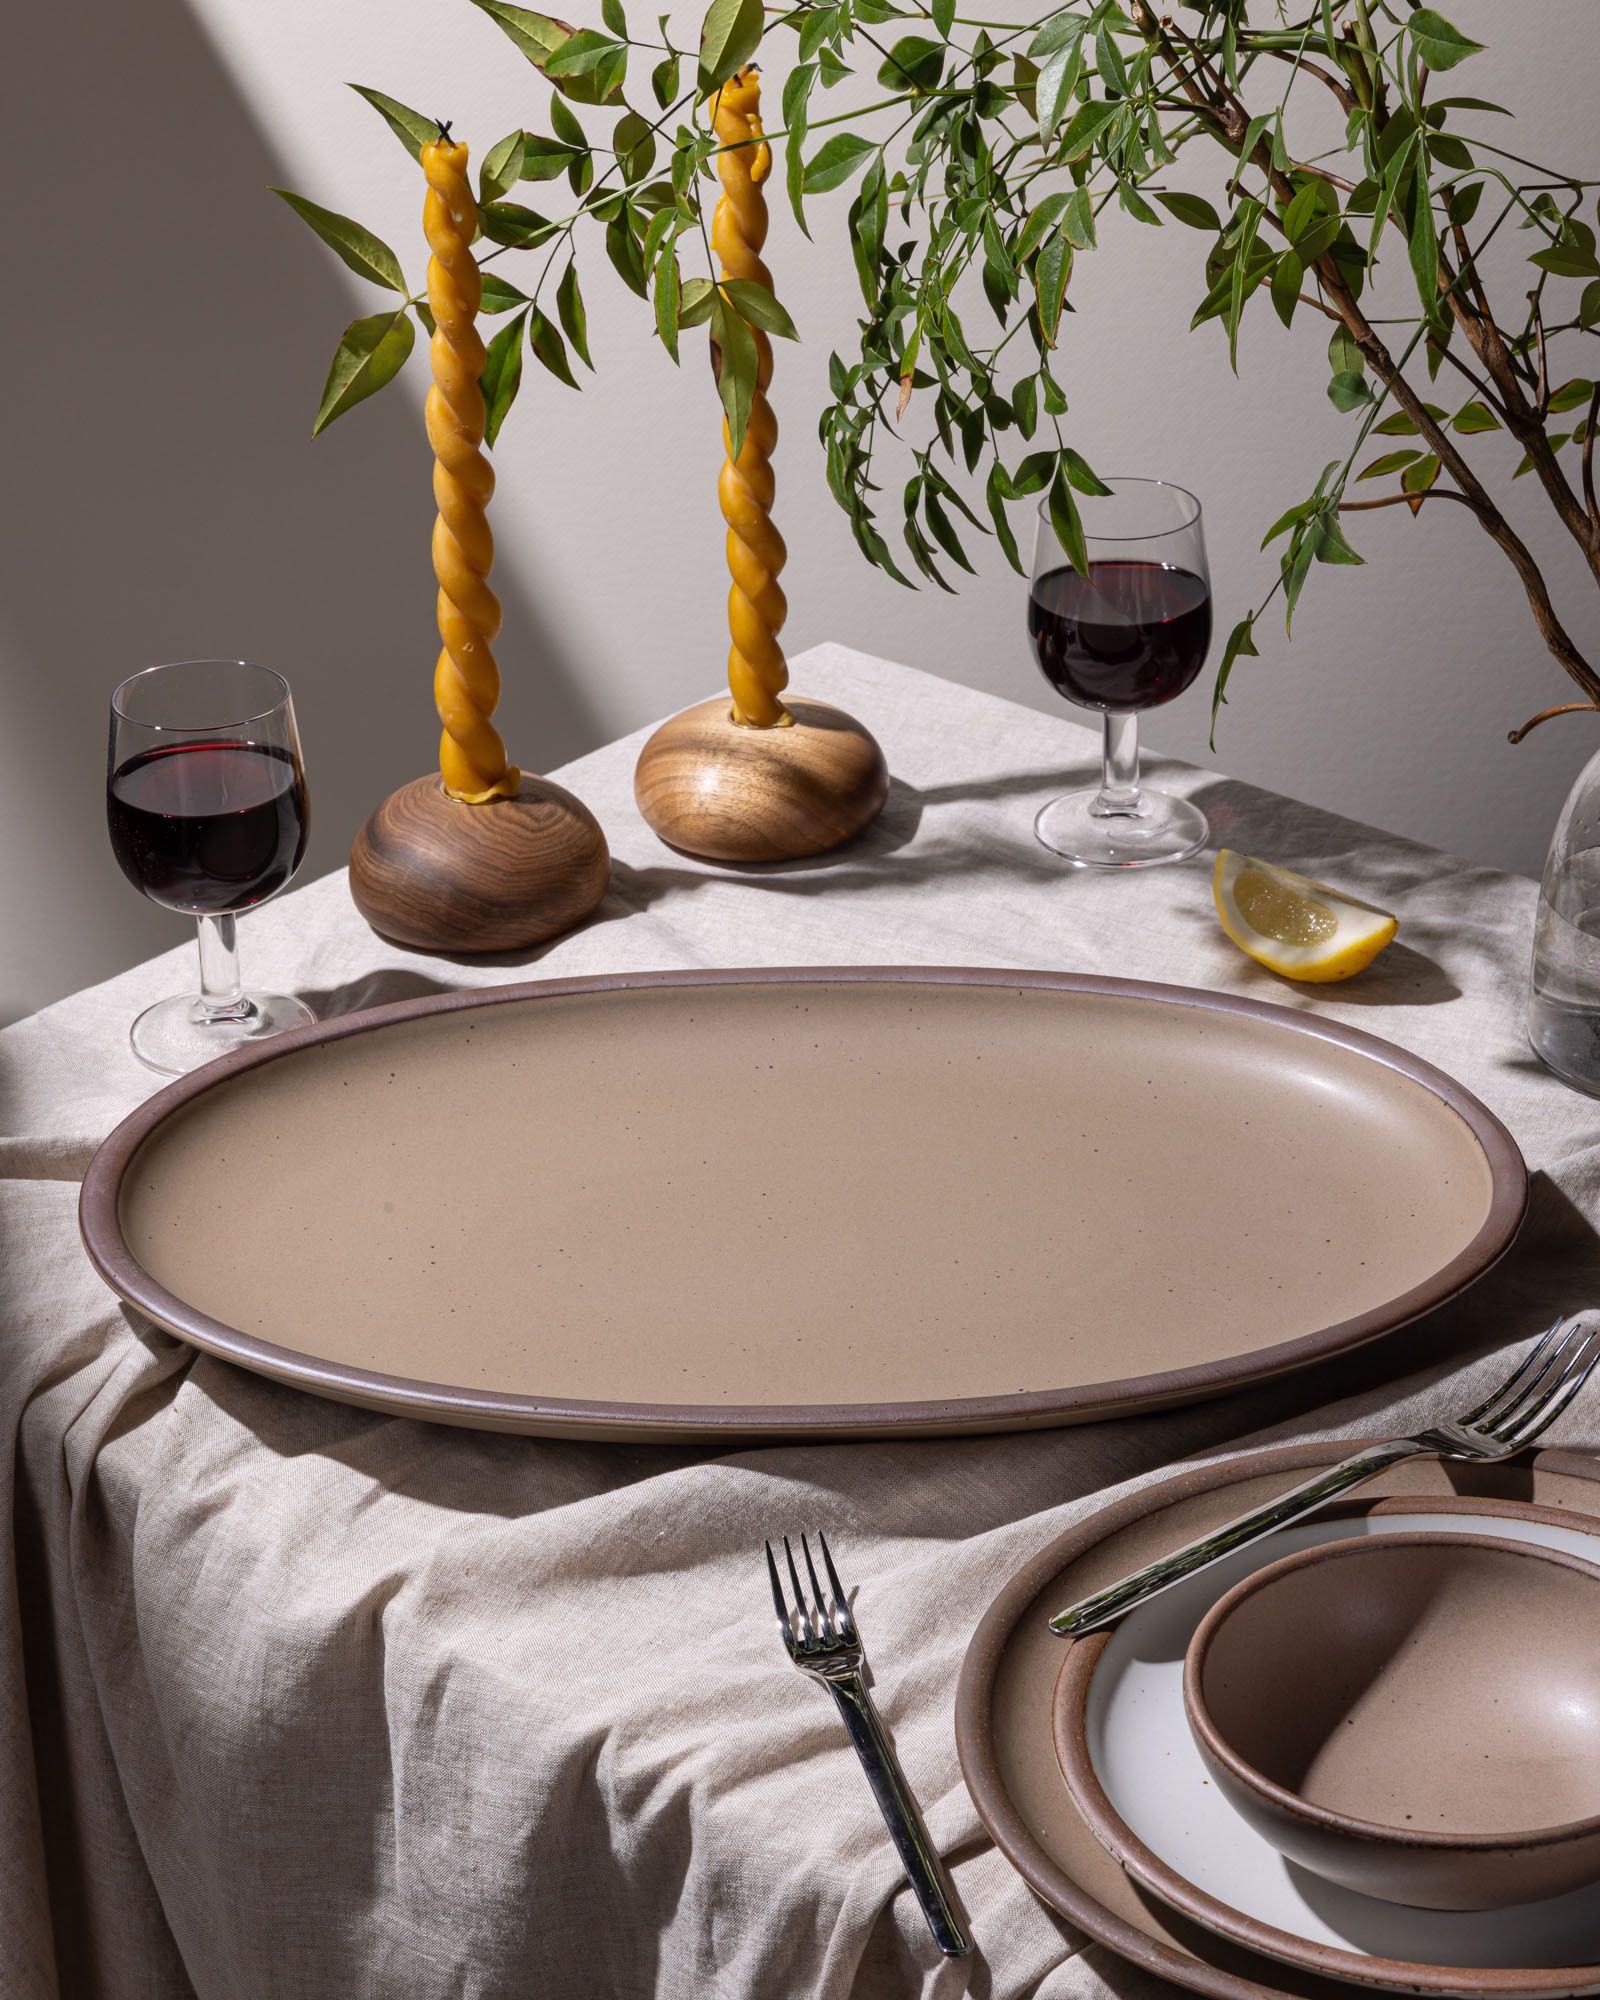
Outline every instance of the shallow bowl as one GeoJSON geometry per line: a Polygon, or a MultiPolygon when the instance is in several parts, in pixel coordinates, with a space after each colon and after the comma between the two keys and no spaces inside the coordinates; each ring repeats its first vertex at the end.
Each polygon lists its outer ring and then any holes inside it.
{"type": "Polygon", "coordinates": [[[1600,1567],[1564,1553],[1478,1535],[1432,1533],[1366,1537],[1316,1545],[1255,1572],[1220,1599],[1193,1634],[1185,1660],[1184,1697],[1190,1729],[1214,1780],[1236,1811],[1293,1862],[1341,1886],[1391,1902],[1446,1910],[1500,1907],[1558,1895],[1600,1877],[1600,1567]]]}

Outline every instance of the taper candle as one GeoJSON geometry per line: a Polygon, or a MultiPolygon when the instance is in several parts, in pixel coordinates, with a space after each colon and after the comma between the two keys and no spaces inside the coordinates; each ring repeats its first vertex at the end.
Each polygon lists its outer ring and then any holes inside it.
{"type": "MultiPolygon", "coordinates": [[[[786,599],[777,579],[786,559],[785,543],[769,517],[776,484],[770,462],[779,431],[766,394],[772,375],[772,349],[765,332],[754,331],[759,366],[745,438],[736,460],[726,420],[723,427],[726,460],[719,478],[719,501],[728,526],[727,557],[731,574],[729,682],[735,721],[759,727],[786,725],[793,719],[779,698],[789,677],[777,636],[786,618],[786,599]]],[[[771,275],[759,256],[769,228],[763,184],[771,170],[771,150],[762,139],[759,72],[752,64],[722,86],[713,113],[714,131],[726,149],[715,156],[723,192],[715,208],[711,237],[725,279],[749,280],[772,291],[771,275]]]]}
{"type": "Polygon", "coordinates": [[[428,181],[422,225],[431,251],[426,291],[436,327],[429,346],[433,380],[426,399],[425,422],[434,458],[433,488],[438,511],[431,545],[438,585],[437,620],[443,646],[434,675],[435,702],[443,727],[439,760],[445,790],[452,798],[474,804],[517,795],[520,778],[491,719],[500,695],[500,676],[491,648],[502,622],[501,606],[487,582],[495,551],[485,512],[496,480],[482,449],[486,410],[479,384],[486,352],[475,326],[483,285],[472,247],[478,213],[467,175],[468,148],[441,126],[439,137],[421,147],[420,160],[428,181]]]}

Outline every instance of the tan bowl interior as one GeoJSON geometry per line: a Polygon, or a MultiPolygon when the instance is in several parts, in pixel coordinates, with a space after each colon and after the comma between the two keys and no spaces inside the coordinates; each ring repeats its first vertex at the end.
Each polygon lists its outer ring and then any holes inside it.
{"type": "Polygon", "coordinates": [[[1316,1561],[1275,1567],[1221,1619],[1210,1639],[1198,1685],[1212,1723],[1233,1751],[1271,1782],[1323,1809],[1385,1828],[1475,1838],[1533,1832],[1600,1815],[1600,1569],[1512,1545],[1399,1537],[1345,1543],[1316,1561]]]}

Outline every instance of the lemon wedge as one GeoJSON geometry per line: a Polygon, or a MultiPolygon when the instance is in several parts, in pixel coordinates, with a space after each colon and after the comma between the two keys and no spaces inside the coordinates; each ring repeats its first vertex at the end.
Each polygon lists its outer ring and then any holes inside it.
{"type": "Polygon", "coordinates": [[[1218,853],[1212,888],[1221,925],[1231,940],[1257,962],[1285,977],[1309,983],[1345,980],[1364,969],[1394,939],[1399,925],[1394,915],[1292,871],[1226,848],[1218,853]]]}

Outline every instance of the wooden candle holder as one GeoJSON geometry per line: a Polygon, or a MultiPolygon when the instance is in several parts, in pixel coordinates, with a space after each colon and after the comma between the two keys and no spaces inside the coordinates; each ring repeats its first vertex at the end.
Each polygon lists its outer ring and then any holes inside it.
{"type": "Polygon", "coordinates": [[[795,859],[823,852],[857,835],[874,820],[887,798],[888,774],[882,751],[870,732],[843,711],[813,700],[790,700],[788,724],[762,729],[738,723],[725,694],[687,709],[664,723],[646,743],[635,772],[635,797],[645,819],[663,842],[688,853],[713,860],[752,863],[795,859]]]}
{"type": "MultiPolygon", "coordinates": [[[[646,745],[636,770],[635,795],[643,817],[664,842],[688,853],[725,862],[769,862],[815,855],[853,837],[874,820],[888,793],[883,753],[869,732],[841,711],[817,702],[781,700],[789,676],[778,638],[788,607],[777,578],[786,560],[785,545],[770,516],[775,484],[771,463],[778,428],[767,395],[772,373],[772,348],[765,332],[752,329],[759,364],[745,433],[736,456],[726,421],[719,501],[728,526],[730,656],[728,694],[687,709],[661,726],[646,745]]],[[[762,136],[758,72],[752,64],[721,87],[712,120],[723,149],[715,156],[722,187],[711,234],[723,277],[772,289],[771,275],[760,256],[769,225],[762,185],[771,169],[771,153],[762,136]]]]}
{"type": "Polygon", "coordinates": [[[587,918],[607,891],[610,867],[606,838],[592,813],[576,797],[550,781],[522,773],[517,794],[474,805],[450,798],[437,772],[401,787],[379,806],[356,837],[348,873],[353,899],[370,926],[390,940],[415,949],[453,953],[521,950],[555,936],[587,918]]]}

